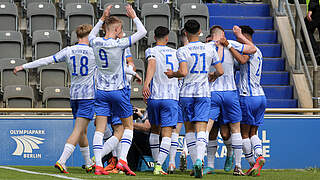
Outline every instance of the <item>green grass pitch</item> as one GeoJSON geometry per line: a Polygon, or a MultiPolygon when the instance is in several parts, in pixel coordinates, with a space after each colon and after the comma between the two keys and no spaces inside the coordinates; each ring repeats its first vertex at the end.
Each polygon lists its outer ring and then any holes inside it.
{"type": "MultiPolygon", "coordinates": [[[[102,176],[96,176],[92,173],[87,173],[79,167],[69,167],[70,174],[64,174],[58,173],[57,169],[52,167],[44,166],[9,166],[15,168],[37,172],[51,174],[55,174],[82,179],[96,179],[94,180],[103,179],[113,179],[136,180],[158,180],[162,179],[177,180],[196,179],[194,177],[190,177],[188,172],[183,173],[178,170],[176,174],[164,176],[155,176],[150,172],[137,172],[137,176],[133,177],[134,176],[119,175],[121,174],[116,175],[102,176]]],[[[203,179],[226,180],[250,179],[267,180],[320,180],[320,169],[309,169],[307,170],[303,169],[300,170],[263,170],[260,177],[234,177],[231,172],[227,173],[222,170],[217,170],[215,175],[207,175],[203,177],[203,179]]],[[[54,179],[58,178],[45,175],[38,175],[30,174],[22,172],[18,172],[13,170],[0,169],[0,179],[28,179],[33,180],[54,179]]]]}

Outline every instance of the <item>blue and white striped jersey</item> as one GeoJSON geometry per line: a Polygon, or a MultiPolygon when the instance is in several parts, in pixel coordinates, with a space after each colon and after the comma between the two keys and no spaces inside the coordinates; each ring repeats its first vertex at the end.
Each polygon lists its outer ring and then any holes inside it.
{"type": "Polygon", "coordinates": [[[262,87],[260,84],[262,68],[263,61],[263,57],[261,51],[256,47],[258,51],[254,54],[250,55],[250,58],[246,64],[241,64],[240,67],[240,79],[238,87],[239,87],[239,92],[241,96],[263,96],[265,95],[262,87]]]}
{"type": "MultiPolygon", "coordinates": [[[[127,88],[131,89],[131,85],[132,77],[133,75],[126,73],[126,84],[127,88]]],[[[125,49],[125,59],[130,58],[128,57],[132,57],[132,55],[129,47],[125,49]]]]}
{"type": "MultiPolygon", "coordinates": [[[[234,66],[237,61],[230,52],[227,47],[224,47],[221,59],[221,62],[224,70],[224,74],[218,78],[213,82],[210,82],[210,90],[213,91],[232,91],[237,90],[237,87],[235,81],[234,70],[234,66]]],[[[242,53],[244,46],[244,45],[238,42],[230,40],[227,41],[232,45],[233,49],[234,48],[241,53],[242,53]]],[[[211,42],[207,44],[209,44],[216,49],[217,47],[214,41],[211,42]]],[[[210,72],[216,71],[215,70],[215,69],[212,65],[210,68],[210,72]]]]}
{"type": "Polygon", "coordinates": [[[70,99],[74,100],[87,99],[95,99],[95,87],[94,78],[96,66],[95,59],[92,48],[87,45],[83,44],[78,44],[73,46],[64,48],[60,51],[54,55],[49,57],[43,58],[23,65],[24,68],[34,68],[53,63],[66,62],[70,73],[71,78],[70,99]]]}
{"type": "Polygon", "coordinates": [[[152,48],[148,48],[145,53],[145,58],[146,56],[147,60],[154,59],[156,60],[156,70],[150,85],[152,87],[150,88],[151,94],[150,99],[168,99],[179,100],[179,94],[178,79],[176,78],[169,79],[165,74],[164,72],[166,72],[168,68],[174,71],[177,71],[179,67],[179,63],[176,56],[176,51],[178,51],[167,46],[159,46],[159,45],[152,48]]]}
{"type": "Polygon", "coordinates": [[[97,38],[90,40],[91,45],[93,49],[95,55],[97,67],[97,89],[107,91],[119,90],[126,87],[126,79],[124,71],[124,66],[126,66],[125,55],[125,49],[131,45],[131,37],[124,38],[118,39],[114,39],[110,38],[108,39],[97,37],[97,38]]]}
{"type": "Polygon", "coordinates": [[[180,91],[180,97],[210,97],[210,91],[209,87],[208,74],[211,64],[215,64],[220,62],[219,57],[215,49],[212,45],[205,44],[199,41],[195,42],[191,42],[185,46],[178,49],[177,53],[177,57],[180,63],[183,62],[188,62],[188,72],[187,76],[183,78],[183,84],[180,91]]]}

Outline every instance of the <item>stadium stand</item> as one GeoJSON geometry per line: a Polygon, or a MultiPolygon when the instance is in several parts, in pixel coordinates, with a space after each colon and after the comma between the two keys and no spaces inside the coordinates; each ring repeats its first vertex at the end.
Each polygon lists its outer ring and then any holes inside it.
{"type": "Polygon", "coordinates": [[[23,37],[21,33],[22,32],[12,31],[0,31],[0,58],[22,58],[24,57],[23,52],[23,37]]]}
{"type": "Polygon", "coordinates": [[[43,93],[44,89],[48,87],[67,87],[68,76],[68,72],[67,67],[65,63],[59,63],[57,64],[51,64],[47,66],[38,68],[39,80],[37,85],[37,89],[38,87],[40,93],[43,93]]]}
{"type": "MultiPolygon", "coordinates": [[[[135,59],[139,58],[139,53],[138,55],[139,49],[139,42],[138,42],[134,44],[130,47],[130,50],[133,57],[133,59],[135,59]]],[[[124,31],[123,34],[124,32],[123,36],[126,37],[130,36],[135,32],[129,31],[124,31]]]]}
{"type": "Polygon", "coordinates": [[[65,16],[67,25],[66,29],[66,33],[70,38],[72,31],[74,31],[78,25],[85,24],[89,24],[94,25],[95,21],[95,17],[94,10],[92,5],[88,3],[70,3],[66,5],[66,9],[65,16]]]}
{"type": "Polygon", "coordinates": [[[77,36],[75,31],[72,31],[69,45],[74,45],[78,43],[78,41],[77,36]]]}
{"type": "MultiPolygon", "coordinates": [[[[135,81],[133,81],[131,85],[131,102],[134,107],[145,108],[146,106],[146,105],[143,100],[142,95],[143,84],[139,84],[135,81]]],[[[144,82],[145,76],[145,65],[143,60],[139,59],[134,59],[134,63],[136,68],[136,72],[138,73],[143,80],[144,82]]]]}
{"type": "Polygon", "coordinates": [[[6,2],[0,2],[0,21],[1,25],[0,27],[0,31],[17,31],[18,29],[18,11],[17,7],[14,3],[6,2]]]}
{"type": "Polygon", "coordinates": [[[0,63],[1,73],[1,91],[3,92],[5,87],[13,85],[28,85],[28,70],[24,70],[19,72],[15,75],[13,72],[14,67],[24,64],[26,61],[22,59],[1,59],[0,63]]]}
{"type": "Polygon", "coordinates": [[[27,86],[23,86],[19,85],[21,86],[9,86],[5,87],[4,93],[3,97],[5,106],[7,108],[33,108],[34,106],[34,95],[33,90],[31,87],[27,86]]]}
{"type": "Polygon", "coordinates": [[[60,0],[59,3],[59,5],[63,12],[64,11],[65,11],[67,4],[76,3],[89,3],[89,0],[60,0]]]}
{"type": "Polygon", "coordinates": [[[32,44],[33,48],[33,60],[49,56],[56,53],[57,52],[62,49],[62,38],[60,32],[51,30],[38,30],[40,31],[35,31],[33,34],[32,44]]]}
{"type": "Polygon", "coordinates": [[[119,3],[126,3],[126,0],[97,0],[97,6],[99,10],[100,11],[102,11],[106,8],[104,8],[106,4],[119,3]]]}
{"type": "Polygon", "coordinates": [[[166,27],[170,29],[171,27],[171,15],[170,8],[168,4],[152,3],[146,3],[142,5],[141,17],[143,18],[143,22],[145,26],[147,31],[152,31],[158,26],[162,26],[166,27]]]}
{"type": "Polygon", "coordinates": [[[278,41],[277,32],[274,28],[273,19],[270,14],[270,7],[266,4],[247,4],[249,5],[241,4],[208,4],[208,7],[210,15],[210,26],[217,24],[226,29],[226,37],[229,39],[235,39],[231,30],[234,25],[248,25],[255,29],[256,32],[253,37],[253,40],[259,49],[261,50],[264,57],[262,77],[262,83],[267,99],[267,108],[280,108],[297,107],[298,105],[297,99],[294,99],[293,94],[293,87],[290,83],[289,73],[285,69],[285,61],[282,57],[281,46],[278,41]]]}
{"type": "Polygon", "coordinates": [[[44,89],[42,101],[43,103],[43,107],[50,108],[70,108],[70,92],[69,88],[65,87],[48,87],[44,89]]]}
{"type": "Polygon", "coordinates": [[[141,11],[142,8],[145,3],[163,3],[163,0],[135,0],[135,5],[138,10],[141,11]]]}
{"type": "MultiPolygon", "coordinates": [[[[170,31],[169,33],[169,37],[168,46],[172,48],[177,49],[179,43],[178,42],[177,33],[174,31],[170,31]]],[[[151,47],[155,46],[156,40],[155,42],[154,35],[154,31],[149,31],[148,33],[148,37],[149,37],[147,41],[148,46],[152,46],[151,47]]]]}
{"type": "Polygon", "coordinates": [[[52,3],[52,1],[50,0],[22,0],[21,3],[22,7],[23,5],[24,10],[27,10],[28,5],[31,3],[52,3]]]}
{"type": "Polygon", "coordinates": [[[108,3],[104,5],[104,9],[105,8],[110,5],[113,5],[112,10],[111,8],[110,15],[112,16],[116,16],[121,19],[123,23],[122,26],[124,31],[132,31],[132,25],[133,27],[132,20],[132,19],[128,17],[126,11],[125,6],[128,4],[126,3],[108,3]]]}
{"type": "Polygon", "coordinates": [[[55,6],[51,3],[29,3],[27,9],[28,31],[29,36],[32,37],[33,32],[39,30],[56,30],[56,10],[55,6]]]}
{"type": "Polygon", "coordinates": [[[181,5],[180,11],[181,27],[186,21],[190,19],[194,19],[198,21],[201,25],[201,29],[204,30],[208,30],[209,28],[209,16],[208,9],[207,5],[198,3],[185,3],[181,5]]]}
{"type": "Polygon", "coordinates": [[[174,6],[175,10],[180,11],[180,8],[182,4],[187,3],[202,3],[202,0],[173,0],[173,8],[174,6]]]}

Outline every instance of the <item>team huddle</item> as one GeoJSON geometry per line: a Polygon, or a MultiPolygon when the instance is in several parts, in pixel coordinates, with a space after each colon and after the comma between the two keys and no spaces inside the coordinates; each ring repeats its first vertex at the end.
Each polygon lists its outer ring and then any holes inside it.
{"type": "MultiPolygon", "coordinates": [[[[191,175],[200,178],[205,174],[214,174],[214,160],[217,149],[217,138],[219,130],[228,151],[224,170],[230,171],[235,160],[234,175],[260,175],[260,171],[265,162],[262,153],[261,141],[257,135],[258,128],[263,122],[266,100],[260,81],[262,68],[262,53],[252,42],[252,36],[254,32],[249,26],[236,26],[232,29],[238,41],[226,40],[223,27],[213,26],[210,30],[210,36],[205,44],[199,41],[199,36],[201,32],[200,24],[194,20],[188,20],[184,25],[181,36],[184,46],[176,50],[167,46],[169,36],[169,28],[159,26],[154,30],[156,46],[147,49],[145,53],[148,65],[142,93],[147,105],[148,118],[151,124],[150,147],[155,164],[154,173],[164,175],[168,174],[161,167],[170,153],[168,173],[172,173],[175,169],[175,157],[178,145],[178,135],[183,123],[186,131],[185,137],[188,150],[192,160],[193,168],[191,175]],[[251,168],[245,174],[241,169],[241,158],[243,152],[251,168]],[[240,67],[240,79],[238,87],[235,82],[235,70],[240,67]],[[204,156],[207,151],[208,166],[204,168],[204,156]]],[[[64,49],[54,55],[31,62],[15,68],[14,73],[24,69],[34,68],[54,63],[66,62],[70,72],[71,78],[70,97],[73,116],[76,120],[72,134],[68,138],[60,158],[54,166],[64,173],[69,173],[65,165],[78,143],[86,165],[86,172],[94,171],[96,175],[107,175],[111,172],[103,168],[102,157],[112,152],[117,155],[118,160],[115,168],[129,175],[137,175],[128,167],[127,156],[132,143],[133,133],[133,110],[130,102],[131,84],[132,77],[140,83],[143,79],[136,73],[129,47],[144,37],[148,33],[132,8],[129,4],[126,8],[128,17],[132,18],[138,31],[129,37],[123,37],[122,22],[118,17],[109,16],[112,6],[108,6],[97,24],[93,27],[89,25],[80,25],[76,30],[79,44],[64,49]],[[90,157],[90,152],[87,136],[87,126],[96,114],[95,125],[96,129],[93,140],[94,162],[90,157]],[[113,134],[106,142],[102,141],[108,122],[113,128],[113,134]],[[96,37],[101,27],[105,33],[105,37],[96,37]]]]}

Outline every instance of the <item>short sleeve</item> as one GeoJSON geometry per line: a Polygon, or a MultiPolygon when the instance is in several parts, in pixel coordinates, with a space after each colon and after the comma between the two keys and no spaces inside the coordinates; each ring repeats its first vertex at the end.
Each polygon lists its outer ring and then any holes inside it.
{"type": "Polygon", "coordinates": [[[118,47],[122,49],[125,49],[131,46],[131,36],[128,37],[119,39],[117,39],[117,41],[118,47]]]}
{"type": "Polygon", "coordinates": [[[68,58],[68,47],[67,47],[63,49],[54,55],[53,58],[55,63],[64,62],[66,62],[68,58]]]}
{"type": "Polygon", "coordinates": [[[215,46],[211,46],[212,49],[210,50],[212,53],[212,61],[211,65],[214,66],[219,63],[221,63],[220,57],[219,56],[216,50],[217,49],[213,47],[215,46]]]}
{"type": "Polygon", "coordinates": [[[145,56],[147,61],[148,60],[152,58],[155,59],[156,56],[153,48],[148,48],[145,52],[145,56]]]}
{"type": "Polygon", "coordinates": [[[179,48],[176,53],[177,58],[180,64],[182,62],[187,62],[187,59],[184,52],[182,48],[179,48]]]}
{"type": "Polygon", "coordinates": [[[132,56],[132,55],[129,47],[128,46],[125,50],[125,58],[133,57],[132,56]]]}
{"type": "Polygon", "coordinates": [[[238,51],[238,52],[243,53],[244,45],[236,41],[229,40],[228,42],[232,45],[232,47],[238,51]]]}

